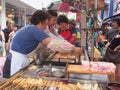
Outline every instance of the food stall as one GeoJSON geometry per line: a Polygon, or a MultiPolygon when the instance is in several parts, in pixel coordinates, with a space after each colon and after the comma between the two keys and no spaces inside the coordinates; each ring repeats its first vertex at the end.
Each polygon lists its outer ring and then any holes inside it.
{"type": "MultiPolygon", "coordinates": [[[[30,65],[25,68],[21,70],[10,78],[1,84],[0,85],[0,90],[105,90],[107,84],[94,80],[89,79],[87,80],[79,79],[75,78],[76,77],[76,73],[81,74],[81,73],[88,74],[100,74],[109,75],[112,82],[114,82],[115,72],[115,66],[112,64],[108,64],[106,68],[106,63],[94,62],[90,62],[88,55],[88,54],[85,48],[86,46],[86,42],[84,42],[83,46],[82,46],[84,49],[83,55],[79,56],[74,55],[70,54],[63,54],[63,53],[47,51],[46,53],[42,54],[40,52],[40,56],[39,58],[35,58],[31,61],[30,65]],[[74,78],[69,77],[71,72],[74,75],[74,78]],[[111,65],[112,65],[112,67],[108,67],[111,65]],[[103,67],[105,68],[102,68],[103,67]],[[111,70],[108,70],[109,69],[111,70]]],[[[82,29],[85,29],[83,24],[82,28],[83,27],[82,29]]],[[[84,36],[86,32],[84,30],[84,36]]],[[[86,40],[82,40],[84,41],[86,40]]]]}
{"type": "Polygon", "coordinates": [[[71,79],[65,78],[66,70],[68,68],[61,66],[54,66],[50,64],[48,65],[43,65],[43,67],[39,67],[37,66],[33,63],[32,62],[29,66],[23,69],[17,73],[0,85],[0,90],[11,90],[9,89],[14,90],[73,90],[71,89],[80,90],[92,90],[90,89],[97,90],[102,90],[101,84],[100,84],[96,81],[87,80],[83,80],[71,79]]]}
{"type": "MultiPolygon", "coordinates": [[[[31,61],[30,65],[25,68],[21,70],[10,78],[4,82],[0,84],[0,90],[73,90],[71,89],[78,90],[105,90],[102,88],[105,88],[103,83],[95,80],[92,80],[76,79],[76,73],[81,74],[81,73],[88,74],[102,74],[109,75],[111,80],[114,81],[114,68],[111,69],[111,72],[105,70],[105,66],[104,68],[99,68],[101,69],[101,72],[96,71],[96,67],[97,68],[95,63],[92,64],[92,69],[89,68],[90,65],[88,65],[89,63],[88,57],[86,57],[87,54],[86,55],[86,51],[84,51],[84,54],[81,58],[81,56],[77,56],[68,54],[65,55],[57,52],[51,52],[51,53],[48,57],[44,59],[41,64],[36,63],[35,61],[31,61]],[[74,78],[72,78],[71,79],[70,74],[73,74],[74,78]],[[105,71],[102,72],[102,69],[103,70],[105,71]]],[[[102,66],[100,67],[103,67],[105,64],[102,66]]],[[[90,63],[92,63],[91,61],[90,63]]]]}

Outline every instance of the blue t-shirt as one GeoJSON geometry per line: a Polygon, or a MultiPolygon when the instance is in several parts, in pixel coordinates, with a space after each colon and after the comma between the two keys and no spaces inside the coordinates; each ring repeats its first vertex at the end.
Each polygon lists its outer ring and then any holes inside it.
{"type": "Polygon", "coordinates": [[[112,38],[113,38],[114,35],[112,35],[116,32],[115,31],[114,29],[110,29],[106,34],[106,39],[109,40],[112,38]]]}
{"type": "Polygon", "coordinates": [[[49,36],[37,27],[33,25],[28,25],[24,27],[19,30],[16,34],[12,41],[11,49],[18,52],[23,54],[27,54],[34,50],[38,45],[39,43],[40,42],[45,39],[49,37],[49,36]]]}

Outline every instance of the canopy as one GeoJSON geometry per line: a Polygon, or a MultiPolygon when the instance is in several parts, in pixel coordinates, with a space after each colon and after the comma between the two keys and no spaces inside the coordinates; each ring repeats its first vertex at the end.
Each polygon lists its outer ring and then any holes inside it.
{"type": "Polygon", "coordinates": [[[59,11],[69,11],[70,9],[70,5],[68,3],[64,2],[58,2],[56,3],[51,3],[51,5],[47,8],[49,9],[59,11]]]}

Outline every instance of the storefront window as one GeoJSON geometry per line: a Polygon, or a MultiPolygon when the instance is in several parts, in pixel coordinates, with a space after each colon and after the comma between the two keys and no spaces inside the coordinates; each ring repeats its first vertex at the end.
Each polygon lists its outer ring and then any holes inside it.
{"type": "Polygon", "coordinates": [[[19,23],[21,27],[25,25],[25,10],[22,8],[20,8],[19,11],[19,23]]]}
{"type": "Polygon", "coordinates": [[[20,27],[24,26],[25,24],[25,20],[24,19],[25,13],[24,9],[10,4],[8,3],[6,3],[6,14],[7,20],[11,20],[12,23],[18,25],[20,27]]]}

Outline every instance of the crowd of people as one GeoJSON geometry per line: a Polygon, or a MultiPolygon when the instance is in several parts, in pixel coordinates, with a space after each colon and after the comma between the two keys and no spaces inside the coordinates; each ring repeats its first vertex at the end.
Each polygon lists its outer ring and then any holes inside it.
{"type": "Polygon", "coordinates": [[[105,22],[103,23],[101,29],[103,29],[101,32],[100,28],[94,32],[94,40],[96,48],[98,48],[99,52],[100,51],[103,58],[102,60],[106,62],[111,62],[115,64],[116,66],[116,81],[118,81],[119,83],[120,79],[120,17],[117,17],[113,18],[113,19],[111,23],[105,22]],[[104,39],[101,38],[101,36],[104,36],[104,39]]]}
{"type": "MultiPolygon", "coordinates": [[[[35,12],[34,12],[30,19],[30,24],[27,25],[23,27],[18,30],[18,26],[14,25],[9,21],[6,22],[6,26],[8,27],[0,31],[0,56],[3,57],[3,53],[5,50],[6,56],[6,58],[3,70],[3,77],[8,78],[17,72],[21,69],[29,65],[29,58],[28,58],[31,54],[35,52],[39,44],[40,43],[53,51],[58,51],[62,53],[70,53],[75,54],[82,55],[82,48],[80,48],[80,42],[77,42],[77,39],[81,39],[77,35],[80,28],[76,28],[76,24],[75,20],[69,20],[68,17],[62,14],[63,15],[58,15],[56,11],[50,10],[46,11],[38,10],[35,12]],[[3,42],[5,42],[5,45],[3,45],[3,42]]],[[[109,48],[116,51],[116,50],[120,49],[120,18],[116,18],[112,20],[112,25],[111,27],[109,23],[102,23],[104,24],[101,26],[103,27],[95,29],[94,35],[94,39],[95,45],[101,52],[102,48],[109,48]],[[102,34],[101,32],[101,28],[105,33],[105,39],[104,42],[101,38],[102,34]]],[[[103,61],[107,61],[109,60],[105,60],[103,61]]],[[[80,36],[80,31],[79,34],[80,36]]]]}
{"type": "Polygon", "coordinates": [[[113,42],[115,38],[119,38],[120,33],[119,35],[120,31],[120,18],[118,17],[117,17],[113,19],[111,23],[105,22],[102,24],[101,28],[97,28],[94,33],[94,39],[95,45],[101,52],[101,49],[105,47],[105,48],[109,48],[108,47],[114,50],[118,49],[120,44],[120,42],[118,41],[117,41],[113,43],[111,42],[113,42]],[[104,39],[100,38],[103,36],[104,36],[104,39]],[[96,44],[97,42],[97,46],[96,44]]]}
{"type": "MultiPolygon", "coordinates": [[[[10,50],[8,54],[7,59],[4,66],[3,73],[3,77],[7,78],[19,71],[21,69],[29,65],[29,60],[28,56],[35,51],[39,43],[41,43],[47,47],[54,51],[58,51],[62,53],[69,53],[81,55],[82,53],[82,49],[79,47],[75,47],[75,45],[71,44],[67,39],[63,37],[58,35],[58,36],[53,33],[53,27],[56,22],[56,15],[54,16],[48,13],[56,13],[52,11],[47,11],[47,12],[39,10],[37,10],[32,16],[30,20],[31,20],[31,24],[25,26],[18,30],[16,34],[12,39],[12,42],[10,46],[10,50]],[[45,29],[49,28],[48,29],[48,30],[45,29]],[[17,63],[17,67],[16,65],[17,63]]],[[[58,21],[58,18],[57,19],[58,21]]]]}

